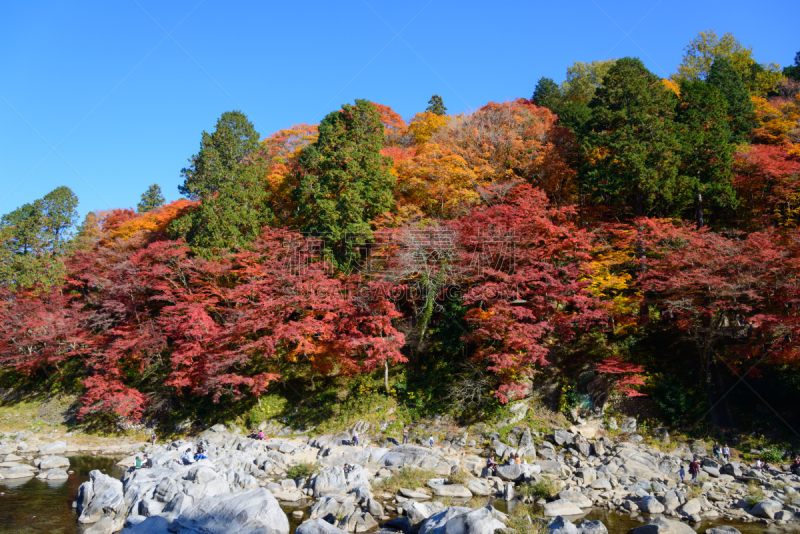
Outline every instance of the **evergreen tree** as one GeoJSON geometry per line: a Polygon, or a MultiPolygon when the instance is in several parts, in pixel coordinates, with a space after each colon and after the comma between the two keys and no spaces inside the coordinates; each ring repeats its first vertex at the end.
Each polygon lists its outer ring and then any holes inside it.
{"type": "Polygon", "coordinates": [[[542,77],[538,80],[531,99],[534,104],[538,106],[545,107],[556,113],[559,111],[563,95],[560,88],[552,78],[542,77]]]}
{"type": "Polygon", "coordinates": [[[262,181],[264,166],[257,160],[239,170],[235,180],[228,180],[222,183],[217,194],[203,194],[198,209],[172,223],[170,227],[170,234],[174,237],[182,237],[204,256],[213,256],[226,249],[244,247],[259,237],[264,226],[269,225],[273,218],[270,204],[269,192],[262,181]]]}
{"type": "Polygon", "coordinates": [[[70,230],[77,220],[77,211],[78,199],[68,187],[61,186],[46,194],[43,198],[22,206],[0,218],[0,262],[4,263],[0,269],[0,285],[10,288],[30,287],[38,285],[49,286],[56,282],[63,273],[63,265],[59,258],[67,253],[71,237],[70,230]]]}
{"type": "Polygon", "coordinates": [[[335,252],[339,260],[345,260],[350,253],[346,241],[349,235],[352,244],[371,236],[369,221],[393,207],[393,190],[396,180],[390,172],[392,160],[380,154],[384,141],[384,128],[379,113],[373,104],[365,100],[356,100],[354,105],[345,104],[341,110],[330,113],[320,123],[318,140],[304,150],[299,162],[305,173],[295,191],[300,219],[308,230],[327,237],[336,248],[335,252]]]}
{"type": "Polygon", "coordinates": [[[224,112],[217,122],[215,131],[211,134],[203,131],[200,152],[189,159],[191,165],[181,171],[185,183],[178,187],[180,193],[195,201],[205,194],[212,194],[220,190],[225,183],[236,179],[237,174],[240,173],[248,158],[258,147],[259,135],[253,125],[241,111],[224,112]]]}
{"type": "Polygon", "coordinates": [[[703,201],[709,199],[713,206],[736,208],[736,197],[732,182],[733,176],[732,171],[734,147],[730,141],[731,135],[727,113],[727,102],[716,87],[703,81],[682,81],[680,87],[681,99],[675,119],[681,126],[682,163],[681,172],[686,179],[695,195],[696,217],[697,228],[702,228],[704,223],[703,201]]]}
{"type": "Polygon", "coordinates": [[[158,184],[152,184],[141,196],[141,200],[136,208],[139,213],[149,212],[162,205],[166,201],[158,184]]]}
{"type": "Polygon", "coordinates": [[[446,115],[447,109],[443,103],[443,99],[438,95],[433,95],[428,103],[429,105],[426,109],[427,112],[433,113],[437,115],[446,115]]]}
{"type": "Polygon", "coordinates": [[[730,140],[734,143],[741,143],[745,141],[756,124],[756,116],[750,94],[740,76],[729,60],[723,57],[717,57],[712,64],[706,81],[717,88],[727,103],[727,113],[729,118],[731,135],[730,140]]]}
{"type": "Polygon", "coordinates": [[[653,212],[667,214],[679,199],[682,189],[678,180],[679,144],[673,119],[676,95],[665,88],[660,78],[649,72],[638,58],[623,58],[610,68],[590,104],[592,115],[582,136],[586,160],[582,174],[582,188],[597,201],[606,204],[626,203],[633,205],[635,216],[653,212]]]}
{"type": "Polygon", "coordinates": [[[783,75],[789,78],[800,81],[800,51],[796,53],[794,61],[794,65],[788,66],[783,69],[783,75]]]}

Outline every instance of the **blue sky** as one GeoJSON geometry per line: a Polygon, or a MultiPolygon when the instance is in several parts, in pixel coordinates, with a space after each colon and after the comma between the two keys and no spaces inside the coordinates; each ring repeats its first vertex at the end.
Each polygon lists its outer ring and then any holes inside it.
{"type": "Polygon", "coordinates": [[[433,93],[441,95],[450,112],[471,111],[489,102],[530,96],[539,76],[561,80],[572,62],[638,55],[655,74],[668,77],[679,63],[685,46],[701,30],[729,31],[753,49],[757,61],[790,64],[800,47],[796,22],[800,19],[800,2],[793,0],[755,3],[738,1],[578,0],[571,2],[481,2],[436,0],[312,2],[277,2],[109,0],[93,2],[4,2],[0,8],[0,211],[4,214],[64,184],[79,196],[81,218],[89,211],[136,205],[142,192],[152,183],[160,184],[168,200],[179,199],[180,170],[198,149],[201,131],[212,129],[221,112],[241,108],[263,136],[296,123],[317,123],[325,114],[358,97],[386,104],[406,118],[422,110],[433,93]]]}

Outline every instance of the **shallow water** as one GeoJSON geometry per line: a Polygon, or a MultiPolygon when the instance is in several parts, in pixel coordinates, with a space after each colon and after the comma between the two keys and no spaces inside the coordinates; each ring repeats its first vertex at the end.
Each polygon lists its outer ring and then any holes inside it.
{"type": "MultiPolygon", "coordinates": [[[[89,479],[89,471],[97,469],[113,477],[121,477],[125,470],[116,466],[117,459],[88,456],[70,456],[72,474],[67,481],[47,482],[33,478],[21,480],[0,480],[0,533],[26,534],[31,533],[76,534],[82,533],[86,527],[77,524],[77,514],[73,511],[71,504],[80,484],[89,479]]],[[[610,534],[624,534],[648,521],[643,516],[633,520],[629,515],[612,512],[602,509],[593,509],[574,523],[578,523],[582,520],[599,520],[605,524],[610,534]]],[[[757,523],[745,523],[738,521],[715,520],[703,522],[697,530],[701,534],[707,529],[715,526],[726,525],[734,526],[744,534],[760,534],[778,531],[757,523]]],[[[309,502],[300,507],[282,506],[289,519],[291,533],[304,520],[308,518],[309,502]],[[294,510],[303,510],[305,516],[301,519],[294,519],[291,514],[294,510]]],[[[486,499],[481,502],[474,501],[469,504],[478,506],[490,503],[502,512],[509,512],[508,503],[501,499],[486,499]]]]}
{"type": "Polygon", "coordinates": [[[18,534],[31,533],[73,534],[81,532],[86,528],[77,524],[77,515],[72,509],[71,504],[80,484],[89,479],[89,471],[96,469],[115,477],[120,477],[124,470],[116,466],[117,459],[88,456],[74,456],[69,458],[71,464],[69,470],[74,471],[67,480],[46,482],[35,478],[8,480],[0,480],[0,532],[18,534]]]}

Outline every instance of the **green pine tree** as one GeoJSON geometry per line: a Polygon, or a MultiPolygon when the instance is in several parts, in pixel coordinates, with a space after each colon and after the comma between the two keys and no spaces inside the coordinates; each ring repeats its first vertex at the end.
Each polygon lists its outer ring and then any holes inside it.
{"type": "Polygon", "coordinates": [[[215,130],[211,135],[203,130],[200,152],[189,159],[190,166],[181,170],[181,174],[184,178],[184,183],[178,187],[180,193],[195,201],[205,194],[212,194],[220,190],[227,181],[234,180],[249,157],[258,147],[259,135],[253,125],[241,111],[230,111],[223,114],[217,121],[215,130]]]}
{"type": "Polygon", "coordinates": [[[704,227],[704,200],[718,208],[736,208],[737,202],[732,180],[733,176],[732,170],[734,146],[730,141],[731,135],[727,112],[727,103],[718,89],[714,86],[702,81],[683,81],[680,85],[681,100],[677,110],[676,121],[681,127],[681,173],[686,179],[695,195],[696,221],[698,229],[704,227]]]}
{"type": "Polygon", "coordinates": [[[256,150],[259,136],[253,126],[241,112],[225,112],[218,121],[216,131],[210,135],[203,131],[200,153],[192,158],[193,168],[182,170],[187,181],[179,188],[183,194],[201,201],[198,209],[183,217],[172,222],[169,230],[171,237],[182,237],[203,256],[213,256],[229,248],[244,247],[258,237],[263,227],[272,222],[272,213],[269,202],[269,193],[262,180],[266,163],[256,150]]]}
{"type": "Polygon", "coordinates": [[[728,59],[721,57],[717,57],[712,64],[706,81],[720,91],[727,104],[727,113],[729,118],[731,134],[730,141],[739,144],[746,141],[756,124],[756,115],[749,92],[737,71],[728,59]]]}
{"type": "Polygon", "coordinates": [[[47,287],[57,282],[64,273],[62,257],[69,252],[72,234],[71,230],[77,220],[77,211],[78,199],[68,187],[61,186],[48,193],[42,198],[18,208],[0,218],[0,285],[13,289],[38,286],[47,287]]]}
{"type": "Polygon", "coordinates": [[[295,192],[298,203],[298,215],[306,230],[325,236],[338,260],[345,262],[352,252],[348,243],[358,244],[371,236],[370,221],[393,208],[393,190],[396,180],[390,172],[392,160],[380,154],[384,141],[384,129],[378,110],[367,100],[356,100],[354,105],[345,104],[341,110],[330,113],[320,123],[318,140],[304,151],[299,162],[305,171],[295,192]]]}
{"type": "Polygon", "coordinates": [[[161,188],[158,184],[152,184],[141,196],[141,200],[137,207],[137,211],[140,213],[148,212],[153,210],[158,207],[162,206],[165,201],[161,188]]]}
{"type": "Polygon", "coordinates": [[[800,51],[796,53],[794,61],[794,65],[788,66],[783,69],[783,75],[787,77],[795,80],[800,81],[800,51]]]}
{"type": "Polygon", "coordinates": [[[598,202],[610,205],[624,203],[632,206],[637,217],[648,213],[667,214],[678,201],[683,191],[678,177],[679,153],[680,146],[673,120],[676,99],[675,94],[664,87],[660,78],[649,72],[638,58],[623,58],[610,68],[590,104],[592,114],[581,137],[586,159],[582,174],[582,188],[588,196],[598,202]]]}
{"type": "Polygon", "coordinates": [[[444,105],[443,100],[439,95],[433,95],[428,103],[429,105],[426,109],[426,111],[439,115],[446,115],[447,109],[444,105]]]}
{"type": "Polygon", "coordinates": [[[563,97],[561,89],[555,81],[550,78],[545,77],[541,77],[537,82],[534,92],[531,99],[534,104],[538,106],[545,107],[556,113],[559,111],[563,97]]]}

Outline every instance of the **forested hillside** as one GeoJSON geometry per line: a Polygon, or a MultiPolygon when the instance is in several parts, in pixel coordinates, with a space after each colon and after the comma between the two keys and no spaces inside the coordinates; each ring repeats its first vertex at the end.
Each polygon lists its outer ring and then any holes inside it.
{"type": "Polygon", "coordinates": [[[183,170],[182,200],[166,204],[158,184],[149,187],[136,208],[91,213],[79,223],[76,196],[64,186],[1,217],[0,228],[0,381],[21,391],[78,393],[81,397],[79,417],[106,423],[183,415],[211,418],[252,409],[264,396],[279,395],[291,401],[283,414],[316,412],[317,417],[334,416],[357,398],[388,397],[417,415],[446,411],[474,421],[544,384],[558,385],[561,410],[622,395],[647,397],[648,418],[688,428],[705,423],[721,429],[753,428],[763,432],[800,423],[793,405],[800,391],[798,336],[800,332],[800,51],[791,67],[755,61],[754,52],[729,35],[701,32],[670,79],[656,77],[636,57],[572,64],[561,84],[544,77],[532,84],[533,97],[488,104],[471,113],[451,114],[436,94],[427,108],[406,121],[385,104],[359,99],[326,116],[318,125],[298,124],[263,137],[241,111],[224,112],[183,170]]]}

